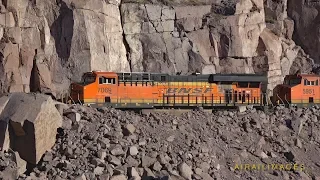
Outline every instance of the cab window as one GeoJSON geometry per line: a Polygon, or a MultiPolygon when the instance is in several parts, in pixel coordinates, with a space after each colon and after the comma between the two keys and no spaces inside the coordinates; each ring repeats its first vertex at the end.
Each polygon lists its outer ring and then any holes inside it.
{"type": "Polygon", "coordinates": [[[247,88],[248,86],[248,82],[239,82],[238,85],[239,88],[247,88]]]}
{"type": "Polygon", "coordinates": [[[89,75],[87,74],[83,76],[82,83],[85,85],[87,85],[95,82],[96,78],[97,77],[93,75],[89,75]]]}
{"type": "Polygon", "coordinates": [[[166,76],[161,76],[161,80],[159,81],[163,82],[166,81],[166,76]]]}
{"type": "Polygon", "coordinates": [[[116,84],[116,79],[114,78],[109,78],[102,76],[100,76],[99,79],[99,84],[116,84]]]}
{"type": "Polygon", "coordinates": [[[288,85],[296,85],[301,84],[301,79],[297,78],[293,79],[288,80],[288,85]]]}
{"type": "Polygon", "coordinates": [[[250,82],[249,84],[249,88],[259,88],[260,86],[260,82],[250,82]]]}
{"type": "Polygon", "coordinates": [[[314,81],[310,81],[306,79],[304,79],[304,85],[307,86],[315,86],[316,85],[317,87],[318,83],[318,80],[314,81]]]}

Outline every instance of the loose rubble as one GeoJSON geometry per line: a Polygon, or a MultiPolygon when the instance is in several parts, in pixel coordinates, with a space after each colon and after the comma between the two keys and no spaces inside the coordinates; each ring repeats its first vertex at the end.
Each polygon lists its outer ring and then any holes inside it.
{"type": "MultiPolygon", "coordinates": [[[[247,106],[245,111],[220,111],[212,113],[205,112],[201,109],[184,113],[178,116],[167,113],[153,113],[141,114],[129,111],[122,111],[109,108],[96,109],[80,106],[72,106],[63,112],[64,116],[63,121],[71,121],[62,125],[58,131],[56,143],[51,150],[46,152],[36,167],[32,169],[31,173],[20,174],[19,179],[35,179],[39,178],[58,179],[108,179],[112,180],[133,179],[202,179],[206,180],[217,179],[282,179],[320,179],[320,159],[319,155],[320,147],[320,125],[314,120],[319,118],[320,107],[306,108],[288,108],[278,107],[267,113],[247,106]],[[253,169],[253,165],[260,166],[270,166],[270,169],[260,170],[253,169]],[[281,168],[287,164],[292,165],[292,169],[286,170],[281,168]],[[244,170],[246,164],[250,164],[250,170],[244,170]]],[[[16,163],[3,160],[9,153],[4,153],[1,157],[1,169],[0,178],[12,171],[11,165],[16,163]]]]}

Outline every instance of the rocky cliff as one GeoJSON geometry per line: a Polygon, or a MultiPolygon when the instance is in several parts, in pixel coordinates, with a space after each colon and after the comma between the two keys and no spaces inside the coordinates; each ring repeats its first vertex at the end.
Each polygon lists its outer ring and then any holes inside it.
{"type": "Polygon", "coordinates": [[[150,1],[137,0],[133,1],[103,0],[3,0],[0,9],[0,50],[1,54],[0,63],[0,92],[50,92],[59,97],[68,90],[70,81],[79,81],[83,73],[92,70],[164,72],[171,74],[179,73],[186,74],[196,71],[204,73],[259,73],[268,75],[269,79],[268,89],[272,90],[277,83],[282,83],[283,77],[300,69],[304,72],[310,72],[315,60],[320,56],[317,50],[319,43],[317,27],[318,11],[318,4],[313,1],[299,2],[283,0],[278,1],[266,0],[245,0],[229,1],[225,0],[197,1],[188,0],[160,1],[150,1]]]}

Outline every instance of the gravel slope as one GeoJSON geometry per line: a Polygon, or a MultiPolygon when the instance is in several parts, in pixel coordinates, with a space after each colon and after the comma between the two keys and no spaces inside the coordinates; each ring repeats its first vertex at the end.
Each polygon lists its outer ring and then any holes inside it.
{"type": "MultiPolygon", "coordinates": [[[[30,175],[20,176],[20,179],[68,179],[165,179],[224,179],[228,180],[237,179],[320,179],[320,127],[318,122],[320,109],[316,107],[307,109],[285,108],[278,107],[274,112],[266,114],[264,112],[249,108],[246,112],[224,111],[213,113],[207,113],[200,109],[177,116],[164,113],[154,113],[142,114],[105,108],[99,110],[80,106],[74,106],[64,112],[64,122],[63,129],[58,130],[57,141],[51,152],[47,152],[42,160],[30,175]],[[250,170],[244,170],[245,167],[250,170]]],[[[10,160],[9,154],[2,154],[0,160],[0,179],[13,173],[14,165],[10,160]]]]}

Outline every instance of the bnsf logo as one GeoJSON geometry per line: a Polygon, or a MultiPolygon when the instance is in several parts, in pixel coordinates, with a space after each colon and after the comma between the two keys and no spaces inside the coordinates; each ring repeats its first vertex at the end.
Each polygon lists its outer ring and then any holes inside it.
{"type": "Polygon", "coordinates": [[[214,89],[212,88],[168,88],[166,92],[168,94],[194,94],[207,93],[212,91],[214,89]]]}

